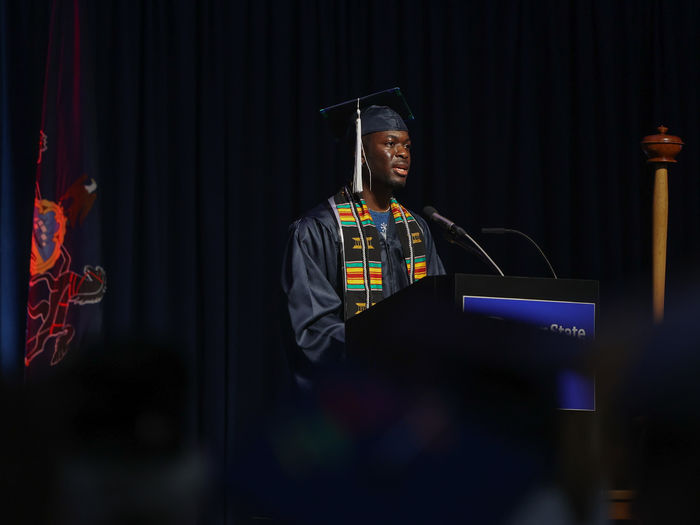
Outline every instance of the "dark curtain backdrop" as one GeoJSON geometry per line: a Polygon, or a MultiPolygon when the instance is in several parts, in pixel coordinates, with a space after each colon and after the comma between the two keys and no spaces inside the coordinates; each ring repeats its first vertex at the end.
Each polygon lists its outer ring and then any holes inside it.
{"type": "Polygon", "coordinates": [[[46,52],[49,12],[45,2],[29,2],[23,3],[0,0],[0,370],[2,379],[16,384],[22,381],[24,338],[26,323],[26,302],[28,285],[34,191],[46,52]]]}
{"type": "MultiPolygon", "coordinates": [[[[669,273],[676,274],[699,263],[700,137],[698,74],[700,4],[693,1],[508,1],[476,2],[226,1],[83,2],[84,45],[91,45],[94,94],[98,118],[99,182],[101,188],[103,260],[110,281],[104,301],[104,329],[107,337],[137,332],[177,342],[183,350],[194,385],[190,415],[193,442],[203,444],[218,464],[228,463],[265,413],[285,391],[285,368],[279,341],[283,326],[278,276],[289,222],[336,190],[349,174],[318,113],[318,108],[388,87],[400,85],[417,118],[411,125],[415,161],[402,201],[416,211],[429,203],[474,234],[484,225],[522,229],[541,243],[561,277],[600,279],[604,298],[620,285],[649,275],[652,180],[639,147],[639,140],[663,123],[688,143],[670,174],[669,273]]],[[[29,248],[35,136],[38,126],[48,4],[29,2],[3,6],[3,107],[23,107],[3,116],[3,139],[8,132],[23,154],[5,162],[10,152],[3,141],[2,270],[12,267],[21,278],[29,248]],[[7,202],[15,203],[12,216],[5,213],[7,202]],[[26,64],[14,70],[19,56],[26,64]]],[[[24,285],[9,294],[3,272],[2,306],[16,315],[2,318],[3,373],[16,373],[21,367],[24,285]]],[[[545,275],[547,269],[528,245],[515,238],[478,236],[508,274],[545,275]]],[[[449,271],[488,273],[488,269],[440,238],[438,248],[449,271]]],[[[646,298],[646,280],[637,289],[646,298]]],[[[223,503],[215,511],[224,520],[223,503]]]]}

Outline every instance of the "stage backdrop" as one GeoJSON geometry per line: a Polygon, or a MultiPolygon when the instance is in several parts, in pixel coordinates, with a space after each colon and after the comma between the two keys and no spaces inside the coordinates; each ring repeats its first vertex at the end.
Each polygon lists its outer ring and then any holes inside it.
{"type": "MultiPolygon", "coordinates": [[[[697,51],[700,47],[700,6],[696,2],[628,1],[376,2],[372,1],[203,1],[79,2],[84,42],[91,42],[96,129],[90,140],[99,163],[102,252],[100,262],[109,271],[109,290],[103,299],[103,333],[108,337],[139,332],[180,343],[195,387],[190,416],[193,441],[206,446],[218,461],[227,462],[283,388],[286,376],[278,337],[281,328],[279,278],[287,224],[332,193],[350,175],[317,112],[321,107],[392,86],[400,86],[417,118],[411,125],[415,160],[401,202],[419,212],[428,203],[474,234],[484,225],[519,228],[540,242],[561,277],[601,279],[602,296],[620,282],[649,274],[652,175],[645,167],[638,142],[662,123],[688,143],[670,174],[669,273],[698,265],[700,229],[700,135],[697,51]]],[[[6,286],[9,274],[27,278],[35,158],[11,156],[6,136],[31,152],[38,138],[48,16],[30,16],[43,2],[27,2],[2,9],[3,108],[22,108],[2,114],[2,334],[4,375],[20,374],[26,291],[6,286]],[[26,59],[23,76],[13,67],[19,55],[26,59]],[[5,15],[10,12],[25,24],[25,32],[5,15]]],[[[546,275],[546,267],[522,240],[478,236],[507,274],[546,275]]],[[[487,268],[440,239],[438,248],[449,271],[488,272],[487,268]]]]}

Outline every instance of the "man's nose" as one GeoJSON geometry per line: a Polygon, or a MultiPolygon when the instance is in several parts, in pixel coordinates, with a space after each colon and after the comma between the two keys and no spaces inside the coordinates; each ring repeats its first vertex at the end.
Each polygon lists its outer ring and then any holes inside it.
{"type": "Polygon", "coordinates": [[[409,154],[409,150],[402,145],[400,143],[397,147],[396,155],[402,157],[406,158],[409,154]]]}

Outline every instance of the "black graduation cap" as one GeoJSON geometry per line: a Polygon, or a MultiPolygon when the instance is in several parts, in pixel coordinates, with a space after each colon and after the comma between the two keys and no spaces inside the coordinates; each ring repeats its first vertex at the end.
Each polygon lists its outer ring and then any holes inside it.
{"type": "MultiPolygon", "coordinates": [[[[362,135],[380,131],[408,130],[405,121],[413,120],[414,116],[399,88],[395,87],[359,98],[359,106],[361,111],[362,129],[362,135]]],[[[346,137],[352,136],[358,103],[357,98],[319,110],[328,122],[332,133],[335,138],[340,140],[346,137]]]]}

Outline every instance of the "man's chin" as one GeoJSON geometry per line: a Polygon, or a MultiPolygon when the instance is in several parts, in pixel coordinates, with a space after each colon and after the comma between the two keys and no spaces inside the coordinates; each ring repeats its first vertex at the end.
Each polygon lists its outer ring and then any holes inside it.
{"type": "Polygon", "coordinates": [[[368,188],[370,184],[374,184],[376,188],[383,188],[389,190],[393,192],[402,190],[406,185],[406,177],[400,177],[396,176],[390,177],[385,177],[375,176],[371,182],[368,180],[363,180],[363,182],[368,188]]]}
{"type": "Polygon", "coordinates": [[[392,179],[391,184],[392,190],[397,191],[404,189],[406,185],[406,179],[404,178],[402,179],[392,179]]]}

